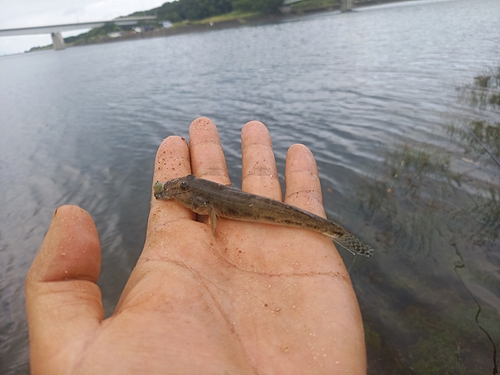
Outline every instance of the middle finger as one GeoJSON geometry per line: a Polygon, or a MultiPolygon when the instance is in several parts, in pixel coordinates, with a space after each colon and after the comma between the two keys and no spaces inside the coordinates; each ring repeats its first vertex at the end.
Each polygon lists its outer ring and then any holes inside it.
{"type": "Polygon", "coordinates": [[[255,194],[264,196],[281,201],[281,189],[278,177],[275,159],[272,147],[271,137],[265,125],[257,121],[253,121],[246,124],[243,128],[241,133],[242,145],[242,190],[255,194]]]}
{"type": "Polygon", "coordinates": [[[202,178],[214,181],[226,185],[230,185],[230,182],[225,159],[217,129],[214,123],[207,118],[199,118],[192,122],[189,130],[190,136],[190,145],[191,165],[192,171],[198,178],[202,178]]]}

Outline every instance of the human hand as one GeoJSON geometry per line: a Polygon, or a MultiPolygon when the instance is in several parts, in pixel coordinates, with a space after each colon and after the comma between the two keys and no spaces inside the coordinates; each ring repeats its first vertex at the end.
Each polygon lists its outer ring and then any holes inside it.
{"type": "MultiPolygon", "coordinates": [[[[354,291],[342,260],[329,237],[309,231],[263,224],[218,219],[216,238],[212,234],[211,227],[174,201],[161,201],[153,198],[144,249],[128,281],[113,315],[104,320],[100,289],[96,283],[100,270],[100,246],[94,222],[85,211],[75,206],[63,206],[58,209],[26,280],[26,299],[30,341],[31,374],[343,374],[366,374],[366,361],[362,322],[354,291]]],[[[209,120],[201,117],[190,125],[190,146],[180,137],[169,137],[160,145],[155,164],[154,181],[164,181],[190,174],[228,185],[229,179],[216,126],[209,120]]],[[[281,194],[269,133],[261,123],[251,121],[242,129],[242,190],[280,200],[281,194]]],[[[325,217],[315,159],[303,145],[294,145],[288,150],[285,177],[286,185],[285,202],[325,217]]]]}

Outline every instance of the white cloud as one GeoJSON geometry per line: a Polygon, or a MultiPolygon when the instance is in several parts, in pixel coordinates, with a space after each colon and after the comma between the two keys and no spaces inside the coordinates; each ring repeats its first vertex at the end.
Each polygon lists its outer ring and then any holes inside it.
{"type": "MultiPolygon", "coordinates": [[[[7,29],[84,22],[108,20],[116,17],[130,14],[137,11],[147,10],[160,6],[168,0],[40,0],[0,0],[0,29],[7,29]]],[[[50,35],[35,35],[33,36],[0,37],[0,56],[8,54],[21,53],[35,46],[46,45],[51,43],[50,35]]],[[[76,35],[86,30],[64,33],[64,37],[76,35]]]]}

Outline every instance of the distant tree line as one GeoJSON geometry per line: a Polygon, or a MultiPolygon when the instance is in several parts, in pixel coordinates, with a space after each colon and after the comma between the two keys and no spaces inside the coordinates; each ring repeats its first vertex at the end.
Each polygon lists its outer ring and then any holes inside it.
{"type": "Polygon", "coordinates": [[[235,10],[245,11],[249,11],[263,13],[275,13],[279,12],[279,8],[283,5],[283,0],[233,0],[233,6],[235,10]]]}
{"type": "Polygon", "coordinates": [[[177,1],[164,3],[162,6],[156,9],[158,19],[168,20],[174,23],[186,20],[198,20],[235,11],[248,12],[271,13],[278,12],[284,0],[179,0],[177,1]]]}
{"type": "Polygon", "coordinates": [[[113,32],[118,32],[123,30],[125,28],[114,24],[114,22],[107,22],[103,26],[91,29],[90,31],[75,36],[64,38],[65,44],[73,44],[77,45],[82,44],[93,41],[101,37],[105,37],[108,33],[113,32]]]}

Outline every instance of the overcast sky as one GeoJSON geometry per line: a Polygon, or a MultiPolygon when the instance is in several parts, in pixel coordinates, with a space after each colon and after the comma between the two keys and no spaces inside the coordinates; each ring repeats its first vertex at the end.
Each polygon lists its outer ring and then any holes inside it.
{"type": "MultiPolygon", "coordinates": [[[[107,20],[130,14],[136,11],[148,10],[157,7],[170,0],[0,0],[0,29],[7,29],[73,23],[107,20]]],[[[0,56],[8,54],[21,53],[35,46],[47,45],[52,43],[50,35],[34,35],[32,36],[0,37],[0,56]]],[[[87,30],[64,32],[63,37],[79,34],[87,30]]]]}

